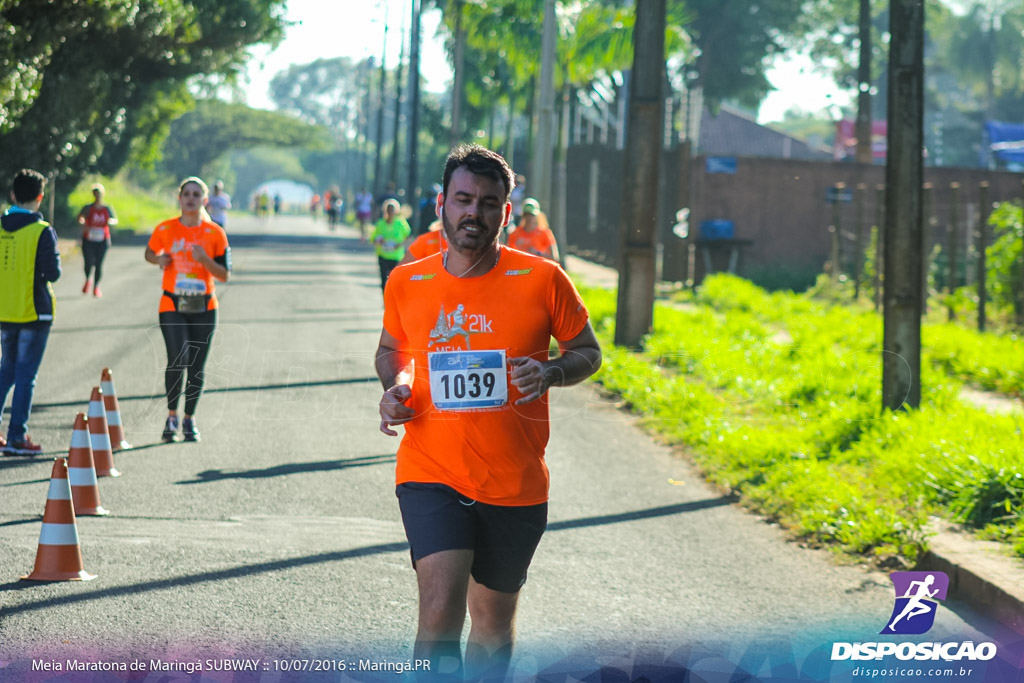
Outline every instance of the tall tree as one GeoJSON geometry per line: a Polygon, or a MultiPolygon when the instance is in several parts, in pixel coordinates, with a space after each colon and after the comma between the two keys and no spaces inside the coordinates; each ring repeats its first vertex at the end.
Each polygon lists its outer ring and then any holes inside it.
{"type": "Polygon", "coordinates": [[[283,0],[29,0],[0,3],[0,28],[6,37],[0,49],[0,175],[6,177],[20,166],[32,166],[67,182],[57,186],[70,188],[81,174],[93,171],[112,172],[120,169],[136,152],[153,160],[156,141],[166,133],[170,118],[192,105],[184,86],[195,78],[217,74],[230,79],[243,66],[249,44],[278,40],[282,32],[283,0]]]}
{"type": "Polygon", "coordinates": [[[721,101],[731,99],[754,109],[771,89],[766,73],[771,56],[786,50],[796,38],[805,35],[812,27],[805,22],[805,13],[808,3],[803,0],[752,0],[748,2],[723,2],[719,0],[686,0],[685,7],[688,11],[684,27],[696,47],[694,70],[696,74],[696,85],[702,88],[705,101],[714,107],[721,101]]]}
{"type": "Polygon", "coordinates": [[[989,0],[985,2],[971,2],[966,13],[960,15],[953,13],[942,13],[942,22],[933,33],[935,39],[941,41],[945,49],[936,53],[933,58],[944,69],[954,74],[961,85],[960,91],[975,101],[975,106],[988,118],[1022,119],[1020,104],[1024,89],[1024,7],[1018,0],[989,0]]]}
{"type": "Polygon", "coordinates": [[[196,108],[173,122],[165,146],[174,153],[164,155],[163,166],[175,178],[206,173],[212,163],[231,150],[259,147],[307,147],[319,150],[329,146],[330,140],[325,128],[300,121],[287,114],[253,109],[241,104],[233,104],[215,100],[198,101],[196,108]]]}
{"type": "Polygon", "coordinates": [[[368,61],[356,62],[346,57],[319,59],[307,64],[294,64],[272,78],[270,86],[271,99],[279,109],[295,114],[309,123],[324,126],[338,140],[356,135],[359,128],[359,102],[365,92],[368,61]]]}

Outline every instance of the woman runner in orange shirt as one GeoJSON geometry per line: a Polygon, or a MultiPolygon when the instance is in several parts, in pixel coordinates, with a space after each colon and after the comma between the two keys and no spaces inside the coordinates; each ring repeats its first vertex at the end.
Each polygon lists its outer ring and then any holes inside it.
{"type": "Polygon", "coordinates": [[[231,268],[230,250],[225,231],[210,219],[203,206],[208,192],[206,184],[196,176],[183,180],[179,188],[180,217],[164,221],[154,230],[145,252],[145,260],[161,267],[163,271],[159,318],[167,352],[165,379],[168,413],[162,438],[165,442],[174,441],[179,425],[177,411],[186,374],[184,416],[181,426],[185,441],[199,441],[199,432],[194,415],[204,385],[203,370],[216,325],[218,302],[214,292],[214,279],[227,282],[231,268]]]}

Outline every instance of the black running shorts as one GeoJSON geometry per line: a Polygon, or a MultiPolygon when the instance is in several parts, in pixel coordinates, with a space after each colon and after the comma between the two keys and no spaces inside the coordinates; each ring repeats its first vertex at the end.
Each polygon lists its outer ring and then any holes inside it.
{"type": "Polygon", "coordinates": [[[547,524],[547,503],[529,506],[497,506],[471,500],[446,485],[435,483],[403,483],[396,488],[414,566],[416,561],[439,551],[467,549],[475,552],[470,574],[481,585],[500,592],[517,593],[525,583],[528,569],[547,524]]]}

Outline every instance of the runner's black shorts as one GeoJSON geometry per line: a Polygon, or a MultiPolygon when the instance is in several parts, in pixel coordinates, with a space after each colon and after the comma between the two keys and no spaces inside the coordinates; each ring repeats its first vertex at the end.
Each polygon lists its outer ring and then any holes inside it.
{"type": "Polygon", "coordinates": [[[517,593],[525,583],[528,569],[547,524],[548,503],[528,506],[500,506],[474,501],[443,484],[410,482],[398,485],[396,489],[414,567],[418,560],[440,551],[466,549],[474,551],[471,575],[477,583],[498,592],[517,593]]]}

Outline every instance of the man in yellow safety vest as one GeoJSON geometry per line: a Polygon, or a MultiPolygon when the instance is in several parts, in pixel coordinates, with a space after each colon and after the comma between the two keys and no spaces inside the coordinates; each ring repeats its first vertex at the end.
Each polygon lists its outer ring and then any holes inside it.
{"type": "Polygon", "coordinates": [[[55,298],[51,284],[60,278],[61,268],[56,233],[39,212],[46,180],[39,172],[24,168],[14,176],[11,195],[12,206],[0,217],[0,340],[0,413],[1,415],[9,392],[14,389],[6,440],[0,435],[0,442],[4,455],[37,455],[42,453],[42,447],[32,441],[26,431],[36,379],[54,316],[55,298]]]}

